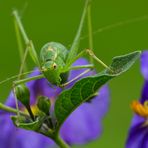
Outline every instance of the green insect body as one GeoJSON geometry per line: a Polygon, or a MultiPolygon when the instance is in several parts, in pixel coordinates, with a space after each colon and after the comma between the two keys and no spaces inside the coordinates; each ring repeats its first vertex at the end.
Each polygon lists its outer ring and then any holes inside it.
{"type": "Polygon", "coordinates": [[[52,84],[59,85],[65,82],[66,82],[67,78],[67,73],[62,73],[63,69],[64,70],[66,63],[67,56],[68,54],[68,50],[62,44],[55,42],[52,42],[45,44],[41,50],[40,55],[41,66],[41,70],[48,81],[52,84]]]}
{"type": "MultiPolygon", "coordinates": [[[[75,79],[69,81],[69,83],[67,81],[68,75],[70,70],[84,68],[89,68],[89,70],[94,66],[93,64],[83,65],[76,66],[72,67],[72,64],[78,59],[83,56],[83,55],[88,50],[84,50],[80,52],[79,53],[79,48],[81,33],[83,28],[85,17],[87,13],[87,9],[90,3],[90,0],[86,0],[85,3],[80,22],[77,32],[71,46],[69,50],[64,46],[61,44],[57,42],[50,42],[44,45],[41,50],[40,53],[40,59],[38,56],[33,43],[28,37],[21,21],[17,11],[15,9],[13,12],[15,28],[17,37],[19,42],[18,41],[19,48],[21,44],[22,48],[23,46],[21,40],[22,36],[24,40],[26,45],[26,49],[24,55],[24,59],[22,60],[22,64],[21,66],[19,75],[15,78],[19,78],[15,81],[14,82],[14,86],[18,85],[22,83],[25,83],[29,81],[44,78],[46,78],[51,84],[64,87],[70,83],[76,79],[74,78],[75,79]],[[26,70],[24,70],[27,53],[29,53],[33,61],[39,69],[41,71],[41,75],[35,76],[28,78],[20,78],[23,74],[22,72],[26,70]]],[[[91,53],[93,52],[88,52],[93,58],[98,59],[91,53]]],[[[8,81],[9,80],[11,80],[11,78],[8,79],[1,82],[0,83],[1,84],[8,81]]],[[[21,52],[22,54],[23,50],[24,49],[20,48],[21,52]]],[[[30,72],[26,72],[27,75],[30,72]]],[[[81,74],[78,76],[81,77],[81,74]]]]}

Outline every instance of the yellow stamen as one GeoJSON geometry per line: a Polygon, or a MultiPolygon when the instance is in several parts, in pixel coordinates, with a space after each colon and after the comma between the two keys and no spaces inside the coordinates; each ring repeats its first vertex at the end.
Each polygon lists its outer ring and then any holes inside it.
{"type": "Polygon", "coordinates": [[[132,110],[138,115],[145,118],[148,118],[148,101],[145,101],[144,104],[141,103],[137,101],[133,101],[131,105],[132,110]]]}
{"type": "MultiPolygon", "coordinates": [[[[33,106],[32,104],[31,109],[34,115],[38,115],[36,114],[40,111],[39,110],[36,104],[34,105],[33,106]]],[[[28,114],[28,112],[26,108],[23,108],[23,111],[28,114]]]]}

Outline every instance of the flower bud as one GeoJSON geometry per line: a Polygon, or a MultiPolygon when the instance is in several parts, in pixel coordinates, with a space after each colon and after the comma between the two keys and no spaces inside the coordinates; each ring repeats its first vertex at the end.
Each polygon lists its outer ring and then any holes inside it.
{"type": "Polygon", "coordinates": [[[30,92],[28,88],[23,84],[19,85],[18,84],[15,88],[15,91],[17,99],[25,106],[29,106],[30,104],[30,92]]]}
{"type": "Polygon", "coordinates": [[[38,96],[38,100],[37,105],[40,111],[44,112],[46,115],[49,115],[49,112],[51,104],[49,98],[44,96],[40,96],[39,98],[38,96]]]}

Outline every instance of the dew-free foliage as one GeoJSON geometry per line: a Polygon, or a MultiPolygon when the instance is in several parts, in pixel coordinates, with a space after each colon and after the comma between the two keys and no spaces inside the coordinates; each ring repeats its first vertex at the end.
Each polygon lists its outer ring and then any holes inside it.
{"type": "MultiPolygon", "coordinates": [[[[75,83],[75,85],[71,88],[62,92],[58,97],[56,102],[55,103],[54,111],[55,111],[56,118],[57,122],[55,131],[59,132],[58,131],[63,123],[73,111],[83,103],[90,100],[91,99],[95,96],[98,89],[110,80],[120,75],[128,70],[135,62],[139,57],[141,53],[140,51],[137,51],[129,54],[116,57],[114,57],[110,66],[111,71],[107,70],[105,70],[93,76],[90,76],[82,79],[75,83]]],[[[23,125],[22,120],[19,124],[16,122],[20,121],[15,119],[14,117],[12,118],[16,126],[17,126],[21,128],[29,129],[31,130],[30,125],[32,125],[32,130],[37,130],[36,128],[34,129],[34,124],[35,126],[37,122],[34,122],[31,124],[30,123],[24,123],[23,125]],[[28,128],[27,125],[27,124],[28,124],[28,128]]]]}
{"type": "Polygon", "coordinates": [[[55,104],[55,113],[57,120],[58,123],[57,126],[58,129],[61,125],[72,112],[80,105],[86,101],[87,101],[93,97],[100,87],[106,83],[113,78],[118,76],[129,69],[135,62],[139,57],[141,52],[139,51],[137,51],[126,55],[120,56],[113,58],[112,63],[110,67],[111,71],[107,70],[104,71],[94,76],[90,76],[82,79],[77,82],[71,89],[63,91],[59,96],[55,104]]]}

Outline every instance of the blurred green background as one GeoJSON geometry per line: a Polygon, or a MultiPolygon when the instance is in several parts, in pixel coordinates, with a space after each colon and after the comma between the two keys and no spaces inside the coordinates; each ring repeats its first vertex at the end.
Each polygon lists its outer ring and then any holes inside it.
{"type": "MultiPolygon", "coordinates": [[[[16,8],[22,12],[23,23],[29,36],[34,42],[36,48],[39,54],[40,49],[46,42],[53,41],[58,41],[69,47],[73,39],[77,29],[82,11],[84,0],[44,0],[40,1],[34,0],[0,0],[0,69],[0,80],[2,80],[18,73],[20,64],[19,54],[17,48],[16,39],[13,21],[11,13],[13,8],[16,8]],[[25,9],[26,3],[28,8],[25,9]]],[[[128,72],[110,82],[111,102],[110,108],[108,113],[104,120],[104,132],[100,139],[80,147],[89,148],[104,148],[108,147],[113,148],[120,148],[124,147],[125,141],[132,116],[132,112],[129,107],[132,100],[139,98],[143,82],[143,79],[140,72],[140,65],[138,61],[128,72]]],[[[127,24],[110,29],[94,35],[94,50],[97,56],[101,58],[106,64],[109,64],[113,56],[124,54],[136,50],[141,50],[148,49],[148,19],[137,22],[127,24]]],[[[94,31],[107,25],[139,17],[148,16],[148,0],[126,0],[122,1],[116,0],[107,1],[93,0],[92,5],[92,22],[94,31]]],[[[0,86],[0,100],[3,102],[8,95],[11,88],[11,83],[7,83],[7,84],[0,86]]],[[[88,48],[88,40],[86,38],[81,41],[81,49],[88,48]]],[[[83,36],[87,35],[87,25],[86,23],[83,32],[83,36]]],[[[30,68],[35,67],[29,58],[29,64],[30,68]]],[[[97,70],[102,69],[102,67],[97,64],[97,70]]]]}

